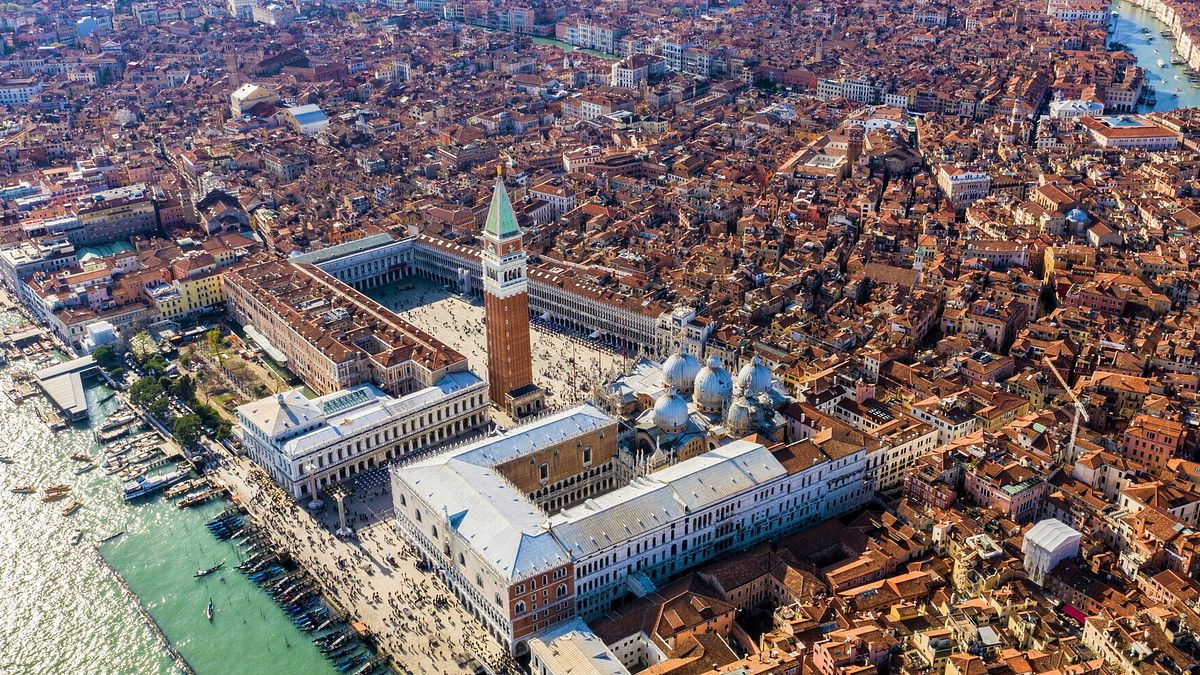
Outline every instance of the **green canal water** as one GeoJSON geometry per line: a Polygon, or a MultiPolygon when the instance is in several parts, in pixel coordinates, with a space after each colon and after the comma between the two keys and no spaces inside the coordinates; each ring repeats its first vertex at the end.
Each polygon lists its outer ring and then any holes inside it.
{"type": "MultiPolygon", "coordinates": [[[[216,502],[192,509],[178,509],[172,502],[160,498],[131,507],[122,500],[120,480],[99,470],[76,476],[70,454],[84,451],[98,460],[104,456],[84,424],[53,434],[38,418],[35,408],[49,405],[38,396],[18,405],[0,394],[0,454],[12,456],[13,464],[0,464],[0,622],[0,673],[180,673],[161,641],[138,610],[138,601],[121,586],[104,560],[121,576],[191,667],[200,675],[235,673],[325,674],[334,672],[309,639],[266,594],[237,571],[238,553],[234,545],[213,539],[203,524],[225,506],[216,502]],[[43,504],[38,495],[14,494],[9,488],[30,483],[40,487],[67,482],[85,505],[70,518],[60,515],[67,500],[43,504]],[[194,570],[226,560],[226,568],[202,580],[193,579],[194,570]],[[122,529],[126,534],[96,549],[96,541],[122,529]],[[80,545],[70,544],[76,527],[86,532],[80,545]],[[211,624],[204,614],[210,597],[216,606],[211,624]]],[[[9,387],[14,371],[32,369],[32,363],[19,361],[0,369],[0,386],[9,387]]],[[[94,406],[93,419],[99,421],[120,404],[113,397],[94,406]]],[[[99,384],[88,388],[89,400],[97,404],[109,391],[99,384]]],[[[2,313],[0,328],[24,322],[16,313],[2,313]]]]}
{"type": "Polygon", "coordinates": [[[1194,84],[1187,77],[1188,71],[1186,66],[1171,64],[1170,60],[1177,55],[1173,49],[1173,38],[1161,36],[1160,31],[1166,30],[1167,26],[1161,22],[1151,13],[1123,0],[1118,0],[1112,4],[1112,11],[1117,12],[1115,26],[1109,40],[1127,44],[1146,74],[1146,83],[1156,91],[1155,105],[1143,107],[1148,110],[1163,111],[1178,108],[1200,106],[1200,84],[1194,84]],[[1165,62],[1162,68],[1156,64],[1158,60],[1165,62]],[[1150,32],[1142,32],[1144,28],[1150,32]]]}

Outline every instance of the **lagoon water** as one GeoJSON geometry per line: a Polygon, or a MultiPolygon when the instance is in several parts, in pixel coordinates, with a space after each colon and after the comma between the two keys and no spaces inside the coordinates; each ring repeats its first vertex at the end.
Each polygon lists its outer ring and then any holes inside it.
{"type": "MultiPolygon", "coordinates": [[[[6,600],[0,607],[0,673],[173,673],[182,672],[140,612],[136,601],[113,576],[114,571],[123,578],[189,665],[199,674],[252,673],[322,674],[335,672],[309,639],[269,597],[234,568],[239,561],[236,546],[213,538],[203,524],[226,505],[218,502],[183,510],[161,497],[131,507],[122,500],[120,479],[99,469],[77,476],[71,454],[84,451],[98,461],[103,455],[86,424],[53,434],[36,414],[36,408],[49,405],[40,395],[19,405],[0,395],[0,454],[13,457],[13,464],[0,464],[0,593],[6,600]],[[13,494],[9,488],[30,483],[40,487],[67,482],[85,505],[70,518],[60,514],[68,500],[43,503],[38,494],[13,494]],[[199,581],[191,576],[196,570],[224,560],[227,567],[199,581]],[[123,529],[126,534],[97,548],[94,542],[123,529]],[[211,624],[204,613],[210,596],[216,608],[211,624]],[[86,532],[79,546],[70,543],[76,527],[86,532]]],[[[8,388],[14,371],[34,368],[30,362],[17,361],[0,369],[0,386],[8,388]]],[[[120,404],[113,397],[92,408],[96,424],[120,404]]],[[[88,388],[89,402],[102,401],[109,392],[102,384],[88,388]]],[[[2,313],[0,328],[24,322],[16,313],[2,313]]]]}

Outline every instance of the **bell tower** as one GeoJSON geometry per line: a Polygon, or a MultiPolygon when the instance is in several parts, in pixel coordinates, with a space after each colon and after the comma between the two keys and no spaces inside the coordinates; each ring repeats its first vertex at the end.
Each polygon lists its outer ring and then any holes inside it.
{"type": "Polygon", "coordinates": [[[532,371],[527,268],[521,233],[502,177],[497,175],[482,237],[482,274],[487,344],[489,395],[493,403],[506,411],[512,418],[517,419],[541,409],[544,404],[544,392],[533,383],[532,371]]]}

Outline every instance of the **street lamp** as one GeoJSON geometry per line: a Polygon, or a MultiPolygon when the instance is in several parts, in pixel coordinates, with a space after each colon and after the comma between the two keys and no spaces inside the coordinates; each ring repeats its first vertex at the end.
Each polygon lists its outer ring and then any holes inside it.
{"type": "Polygon", "coordinates": [[[316,474],[317,468],[315,464],[311,462],[305,465],[305,469],[308,473],[309,478],[310,492],[311,499],[308,504],[308,509],[315,510],[320,508],[325,504],[318,498],[317,491],[317,479],[316,474]]]}

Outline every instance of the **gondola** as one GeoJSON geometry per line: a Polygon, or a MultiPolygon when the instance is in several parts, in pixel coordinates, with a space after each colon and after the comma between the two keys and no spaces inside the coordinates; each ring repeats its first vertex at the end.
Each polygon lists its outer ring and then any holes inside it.
{"type": "Polygon", "coordinates": [[[201,578],[206,576],[222,568],[226,561],[221,561],[221,562],[209,568],[203,569],[199,569],[192,575],[196,578],[201,578]]]}

